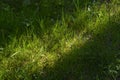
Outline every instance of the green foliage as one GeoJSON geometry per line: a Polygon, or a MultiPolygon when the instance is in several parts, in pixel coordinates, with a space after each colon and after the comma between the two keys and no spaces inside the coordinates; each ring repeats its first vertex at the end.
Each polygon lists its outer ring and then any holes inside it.
{"type": "Polygon", "coordinates": [[[110,2],[98,0],[92,1],[94,0],[1,0],[0,3],[0,80],[89,80],[115,80],[120,74],[120,25],[119,20],[120,22],[120,11],[119,0],[114,0],[110,2]]]}

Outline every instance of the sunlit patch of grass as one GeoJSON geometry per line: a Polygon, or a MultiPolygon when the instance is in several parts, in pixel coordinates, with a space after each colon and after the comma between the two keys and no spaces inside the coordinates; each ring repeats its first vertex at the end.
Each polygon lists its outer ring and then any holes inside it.
{"type": "MultiPolygon", "coordinates": [[[[16,30],[15,32],[16,34],[9,35],[9,40],[10,40],[7,44],[5,48],[0,55],[0,79],[3,80],[7,79],[11,80],[15,79],[17,80],[21,79],[30,80],[38,80],[43,78],[41,77],[45,77],[47,78],[47,74],[51,74],[44,71],[47,69],[51,69],[54,68],[57,64],[55,63],[62,59],[67,55],[72,55],[70,58],[71,58],[75,59],[72,54],[74,53],[76,57],[76,54],[73,52],[71,54],[71,51],[74,51],[81,48],[82,47],[91,41],[91,43],[93,43],[93,38],[97,36],[99,34],[105,31],[106,27],[106,24],[109,23],[110,19],[115,13],[112,11],[110,11],[110,16],[108,11],[107,13],[107,11],[106,4],[103,4],[99,6],[98,5],[90,6],[88,10],[87,7],[84,9],[77,8],[77,10],[73,13],[75,14],[70,15],[63,13],[62,18],[55,21],[54,24],[50,25],[43,19],[39,19],[37,18],[32,21],[25,22],[25,24],[20,24],[20,26],[25,26],[25,28],[20,28],[20,30],[23,30],[23,33],[21,34],[22,31],[19,31],[18,25],[15,25],[15,29],[18,29],[18,31],[16,30]],[[47,27],[51,26],[50,27],[50,28],[47,27]]],[[[85,55],[90,53],[92,52],[91,50],[94,50],[93,53],[97,52],[99,52],[94,49],[93,49],[88,45],[86,46],[89,46],[84,48],[89,51],[85,55]]],[[[76,65],[77,63],[70,63],[72,64],[66,63],[68,64],[61,65],[59,66],[63,69],[69,67],[66,65],[70,65],[71,68],[74,64],[76,65]]],[[[103,40],[101,39],[97,39],[98,41],[94,41],[94,44],[93,44],[89,44],[94,46],[96,45],[100,45],[103,43],[99,42],[103,40]]],[[[80,54],[84,55],[83,53],[86,51],[82,50],[80,54]]],[[[51,78],[55,77],[56,74],[52,74],[51,78]]],[[[19,23],[20,20],[17,18],[15,18],[19,20],[15,24],[19,23]]],[[[119,36],[118,32],[115,37],[119,36]]],[[[12,21],[11,24],[14,24],[14,21],[12,21]]],[[[82,74],[79,74],[75,76],[78,76],[82,74]]],[[[118,44],[119,43],[115,43],[114,45],[118,44]]],[[[75,74],[79,73],[80,72],[76,72],[75,74]]],[[[116,23],[119,19],[115,21],[116,23]]],[[[60,75],[59,77],[64,77],[60,75]]],[[[49,76],[48,76],[49,79],[51,77],[49,76]]],[[[99,76],[96,80],[98,79],[99,80],[99,76]]],[[[97,47],[101,48],[101,46],[97,47]]],[[[73,60],[73,62],[77,61],[73,60]]],[[[56,72],[54,69],[52,70],[56,72]]],[[[68,60],[69,63],[69,58],[68,60]]],[[[118,61],[119,63],[119,58],[118,61]]],[[[94,67],[96,66],[95,64],[94,67]]],[[[85,66],[88,67],[90,66],[85,66]]]]}

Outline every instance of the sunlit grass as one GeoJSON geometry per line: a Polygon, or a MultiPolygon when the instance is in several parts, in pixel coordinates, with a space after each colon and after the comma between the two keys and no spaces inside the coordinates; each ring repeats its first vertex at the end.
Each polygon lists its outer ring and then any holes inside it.
{"type": "MultiPolygon", "coordinates": [[[[81,53],[79,54],[83,55],[85,52],[85,55],[91,53],[92,51],[90,50],[94,50],[93,53],[98,52],[99,49],[93,49],[87,45],[88,47],[85,46],[85,48],[83,47],[88,43],[95,43],[89,45],[101,45],[101,43],[99,39],[93,38],[105,31],[107,27],[106,26],[110,21],[111,18],[115,15],[117,14],[112,11],[112,10],[109,12],[107,11],[106,4],[101,5],[101,6],[96,5],[92,6],[90,6],[88,10],[87,6],[85,9],[77,8],[73,15],[64,14],[62,13],[61,19],[55,20],[54,24],[50,25],[51,21],[43,19],[33,18],[29,21],[21,21],[25,19],[17,17],[16,19],[14,22],[14,18],[13,14],[15,13],[10,13],[11,15],[10,17],[9,13],[6,14],[2,14],[3,17],[0,18],[0,22],[5,21],[1,19],[6,19],[8,24],[14,25],[15,31],[13,28],[11,34],[11,35],[4,34],[5,32],[2,33],[1,28],[0,32],[4,36],[2,36],[0,41],[4,39],[5,36],[7,40],[3,43],[5,47],[3,49],[0,45],[0,52],[3,51],[0,55],[0,79],[3,80],[14,80],[12,79],[18,80],[22,79],[27,80],[39,80],[45,78],[45,80],[50,80],[52,79],[57,80],[61,80],[55,75],[59,76],[59,78],[63,79],[62,72],[61,73],[61,75],[56,75],[59,74],[56,69],[54,71],[54,67],[55,69],[60,67],[60,69],[66,69],[67,72],[67,65],[72,68],[71,64],[72,65],[77,64],[76,60],[72,60],[76,62],[76,63],[70,63],[65,64],[62,60],[66,60],[64,56],[69,55],[67,56],[72,55],[69,59],[74,59],[74,56],[77,56],[76,50],[79,52],[79,49],[83,48],[83,51],[80,51],[81,53]],[[4,17],[7,15],[9,15],[7,18],[11,20],[8,20],[4,17]],[[50,73],[54,73],[56,72],[56,74],[51,74],[51,76],[50,77],[50,73]],[[86,53],[86,51],[84,50],[88,50],[88,53],[86,53]],[[44,71],[49,70],[51,71],[46,72],[44,71]],[[72,56],[73,52],[76,55],[73,55],[72,56]],[[99,41],[94,41],[94,40],[98,40],[99,41]],[[57,64],[57,63],[57,62],[61,64],[57,64]]],[[[108,76],[117,77],[115,76],[120,74],[118,72],[114,72],[114,68],[112,72],[104,73],[108,76]]],[[[81,70],[75,73],[77,77],[79,76],[82,78],[79,80],[86,80],[85,76],[89,76],[84,74],[83,78],[81,74],[79,74],[80,71],[84,71],[84,67],[83,70],[81,70]]],[[[103,80],[101,79],[109,80],[106,76],[102,76],[105,78],[100,78],[99,75],[95,76],[95,80],[103,80]]],[[[119,7],[114,7],[118,9],[117,13],[119,14],[119,7]]],[[[86,63],[84,63],[80,65],[86,65],[86,63]]],[[[75,7],[79,6],[77,3],[75,7]]],[[[8,28],[8,32],[11,31],[8,28]]],[[[114,45],[119,44],[118,42],[114,45]]],[[[75,78],[73,76],[73,79],[77,79],[75,78]]],[[[116,34],[119,36],[119,33],[116,34]]],[[[94,69],[96,65],[94,65],[94,69]]],[[[106,58],[108,55],[107,53],[106,58]]],[[[4,26],[4,24],[1,25],[4,26]]],[[[119,21],[114,21],[117,22],[119,21]]],[[[103,47],[105,46],[104,44],[103,47]]],[[[91,56],[92,58],[92,53],[91,56]]],[[[76,68],[79,70],[77,67],[76,68]]],[[[97,71],[96,74],[98,73],[97,71]]]]}

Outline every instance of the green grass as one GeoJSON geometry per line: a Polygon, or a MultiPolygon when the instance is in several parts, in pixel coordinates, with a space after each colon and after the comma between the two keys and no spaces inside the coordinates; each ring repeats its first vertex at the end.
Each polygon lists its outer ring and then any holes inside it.
{"type": "Polygon", "coordinates": [[[93,3],[89,1],[83,1],[83,5],[79,0],[73,2],[74,4],[69,2],[65,3],[70,5],[65,5],[62,0],[55,3],[54,1],[48,2],[43,1],[41,6],[47,5],[47,7],[42,7],[45,8],[45,12],[41,10],[37,12],[34,6],[31,8],[30,6],[26,7],[26,6],[22,9],[17,12],[12,10],[10,6],[4,4],[6,8],[1,9],[0,14],[0,80],[116,80],[117,77],[120,76],[120,19],[120,8],[118,0],[114,0],[108,5],[107,3],[103,3],[97,2],[93,3]],[[54,7],[50,4],[53,4],[58,7],[54,9],[54,7]],[[72,5],[72,12],[69,11],[70,10],[72,5]],[[63,10],[67,8],[68,12],[63,10]],[[66,6],[64,9],[63,6],[66,6]],[[60,11],[56,10],[59,9],[60,11]],[[53,9],[53,11],[50,10],[53,9]],[[42,12],[42,14],[39,13],[42,12]],[[89,9],[88,7],[89,4],[89,9]]]}

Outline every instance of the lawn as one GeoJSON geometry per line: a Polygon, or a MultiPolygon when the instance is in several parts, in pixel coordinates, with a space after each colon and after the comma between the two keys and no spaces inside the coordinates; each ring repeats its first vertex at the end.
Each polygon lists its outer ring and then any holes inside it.
{"type": "Polygon", "coordinates": [[[28,0],[1,0],[0,3],[0,80],[116,80],[120,75],[120,0],[110,0],[112,1],[106,0],[66,0],[28,0]]]}

